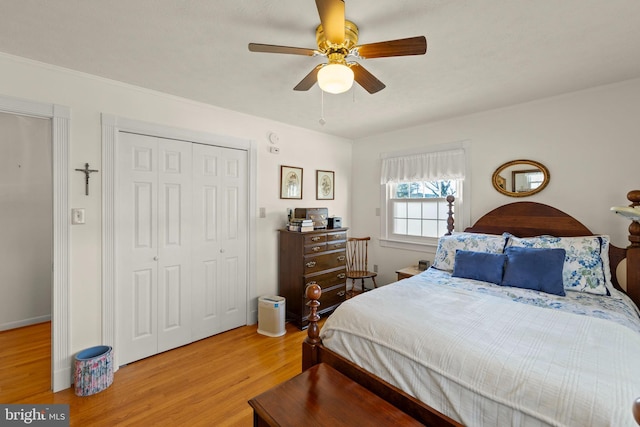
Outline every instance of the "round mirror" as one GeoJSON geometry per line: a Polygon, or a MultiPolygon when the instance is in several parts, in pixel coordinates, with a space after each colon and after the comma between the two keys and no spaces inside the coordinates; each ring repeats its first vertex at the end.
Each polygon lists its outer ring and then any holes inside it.
{"type": "Polygon", "coordinates": [[[492,183],[495,189],[501,193],[511,197],[526,197],[538,193],[548,185],[550,178],[548,170],[545,166],[538,162],[530,160],[515,160],[506,163],[497,168],[492,177],[492,183]]]}

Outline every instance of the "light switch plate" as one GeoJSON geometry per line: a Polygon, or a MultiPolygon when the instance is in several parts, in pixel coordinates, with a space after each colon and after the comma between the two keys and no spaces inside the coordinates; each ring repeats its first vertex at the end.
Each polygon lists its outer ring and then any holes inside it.
{"type": "Polygon", "coordinates": [[[85,224],[85,209],[83,208],[73,208],[72,211],[72,224],[76,225],[77,224],[85,224]]]}

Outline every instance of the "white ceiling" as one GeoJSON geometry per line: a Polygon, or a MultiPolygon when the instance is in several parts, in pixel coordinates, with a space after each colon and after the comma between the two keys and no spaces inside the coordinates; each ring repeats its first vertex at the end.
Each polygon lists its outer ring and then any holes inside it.
{"type": "Polygon", "coordinates": [[[372,96],[358,86],[343,95],[324,95],[324,127],[321,123],[321,92],[316,85],[309,92],[296,92],[291,89],[323,58],[248,52],[248,42],[315,48],[315,29],[319,22],[314,0],[0,0],[0,52],[11,54],[128,83],[230,109],[352,139],[440,119],[518,103],[618,81],[640,77],[640,0],[625,0],[346,0],[346,18],[359,25],[361,44],[424,35],[428,43],[427,55],[364,60],[359,62],[388,86],[372,96]]]}

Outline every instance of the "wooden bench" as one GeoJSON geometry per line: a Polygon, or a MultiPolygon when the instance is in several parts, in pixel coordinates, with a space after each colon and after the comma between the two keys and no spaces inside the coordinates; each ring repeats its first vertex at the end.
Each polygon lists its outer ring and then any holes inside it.
{"type": "Polygon", "coordinates": [[[363,426],[367,425],[376,426],[390,425],[397,426],[421,426],[424,425],[386,401],[377,396],[328,365],[320,363],[287,381],[250,400],[249,403],[254,411],[254,426],[333,426],[343,425],[350,426],[356,425],[363,426]]]}

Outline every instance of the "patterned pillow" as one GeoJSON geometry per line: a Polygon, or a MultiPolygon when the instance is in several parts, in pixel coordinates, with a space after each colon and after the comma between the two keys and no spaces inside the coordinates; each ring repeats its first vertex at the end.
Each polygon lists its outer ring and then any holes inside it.
{"type": "Polygon", "coordinates": [[[435,256],[433,267],[437,269],[448,271],[453,271],[454,267],[456,250],[493,253],[503,253],[504,248],[506,241],[506,236],[474,233],[466,233],[462,232],[453,234],[448,236],[444,236],[439,239],[438,245],[435,256]]]}
{"type": "Polygon", "coordinates": [[[563,282],[565,290],[584,292],[600,295],[608,295],[607,286],[609,275],[605,275],[605,267],[608,263],[608,236],[557,237],[549,236],[543,236],[527,238],[519,238],[507,233],[503,234],[508,238],[506,247],[553,248],[560,248],[565,249],[566,255],[563,267],[563,282]]]}

